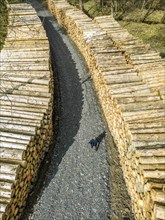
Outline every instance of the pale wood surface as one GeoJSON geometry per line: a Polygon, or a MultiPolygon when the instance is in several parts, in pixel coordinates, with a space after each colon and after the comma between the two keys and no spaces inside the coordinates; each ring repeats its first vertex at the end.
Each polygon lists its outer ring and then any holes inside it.
{"type": "Polygon", "coordinates": [[[25,204],[29,191],[30,183],[37,171],[44,152],[48,149],[48,145],[51,137],[52,129],[51,130],[52,123],[51,119],[52,109],[52,74],[49,65],[49,43],[41,23],[34,9],[28,4],[9,5],[10,10],[9,17],[8,31],[4,47],[0,54],[1,60],[0,79],[1,83],[0,94],[0,219],[18,219],[25,204]]]}

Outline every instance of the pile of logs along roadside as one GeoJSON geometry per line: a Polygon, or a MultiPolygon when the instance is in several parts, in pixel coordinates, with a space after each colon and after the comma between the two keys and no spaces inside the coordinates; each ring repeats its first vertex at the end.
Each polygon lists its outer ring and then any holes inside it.
{"type": "Polygon", "coordinates": [[[97,17],[93,20],[86,15],[80,10],[63,0],[47,0],[49,9],[56,18],[59,24],[67,30],[67,32],[76,44],[83,55],[88,65],[99,100],[109,128],[112,134],[119,151],[122,167],[128,190],[132,200],[132,204],[136,219],[141,220],[165,220],[165,107],[164,103],[165,95],[165,63],[156,51],[152,50],[150,47],[134,37],[125,30],[110,16],[97,17]]]}
{"type": "Polygon", "coordinates": [[[8,31],[4,47],[0,54],[1,59],[0,78],[0,159],[0,220],[15,220],[19,218],[25,205],[32,181],[34,180],[36,173],[44,154],[48,149],[52,134],[52,116],[53,94],[53,80],[49,60],[49,43],[41,23],[34,9],[28,4],[14,4],[9,6],[8,31]]]}

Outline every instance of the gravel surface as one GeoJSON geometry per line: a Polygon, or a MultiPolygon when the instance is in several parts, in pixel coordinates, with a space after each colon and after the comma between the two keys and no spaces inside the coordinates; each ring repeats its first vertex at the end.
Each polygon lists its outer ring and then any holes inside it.
{"type": "MultiPolygon", "coordinates": [[[[109,134],[97,102],[88,71],[82,57],[73,43],[68,37],[62,28],[59,27],[56,21],[49,12],[34,0],[30,1],[37,11],[39,16],[43,22],[48,36],[51,48],[52,58],[56,81],[56,89],[58,97],[60,103],[58,108],[59,120],[58,133],[55,139],[52,151],[44,163],[50,164],[47,169],[40,170],[38,180],[34,189],[35,193],[30,196],[25,212],[22,219],[41,220],[108,220],[112,209],[116,207],[111,203],[110,199],[114,193],[110,194],[109,186],[113,185],[109,181],[111,175],[110,168],[110,164],[108,161],[109,138],[109,134]],[[99,136],[101,141],[100,145],[97,151],[90,146],[89,142],[92,138],[99,136]],[[105,138],[102,136],[106,132],[105,138]]],[[[116,196],[120,204],[122,200],[122,196],[116,196]]],[[[112,148],[116,148],[111,140],[112,148]]],[[[120,191],[117,187],[116,193],[120,191]]],[[[125,188],[125,184],[121,187],[125,188]]]]}

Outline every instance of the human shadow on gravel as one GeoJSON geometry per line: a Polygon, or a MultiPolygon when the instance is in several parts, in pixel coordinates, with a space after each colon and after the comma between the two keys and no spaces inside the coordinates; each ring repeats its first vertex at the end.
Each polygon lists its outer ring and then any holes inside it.
{"type": "Polygon", "coordinates": [[[53,115],[54,127],[54,134],[50,148],[44,159],[41,164],[38,174],[27,203],[26,210],[21,218],[24,220],[29,219],[29,214],[32,213],[33,207],[34,205],[41,196],[43,190],[47,187],[58,171],[58,167],[67,151],[74,141],[74,137],[75,137],[79,129],[82,111],[83,101],[83,96],[81,84],[80,79],[78,75],[78,71],[75,64],[70,52],[66,45],[63,41],[58,31],[55,30],[52,23],[52,17],[40,17],[41,21],[42,21],[46,31],[49,40],[51,51],[51,59],[53,71],[54,79],[54,111],[53,115]]]}
{"type": "Polygon", "coordinates": [[[106,136],[106,132],[105,131],[103,132],[99,135],[96,137],[97,143],[98,143],[96,148],[96,152],[99,148],[100,144],[105,137],[106,136]]]}
{"type": "Polygon", "coordinates": [[[96,151],[98,151],[100,144],[105,137],[106,132],[105,131],[101,133],[101,134],[94,138],[89,141],[89,143],[91,146],[91,148],[95,148],[96,151]]]}

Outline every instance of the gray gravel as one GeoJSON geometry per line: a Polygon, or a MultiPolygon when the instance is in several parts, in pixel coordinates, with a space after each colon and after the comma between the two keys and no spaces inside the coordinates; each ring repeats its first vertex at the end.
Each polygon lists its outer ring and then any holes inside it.
{"type": "Polygon", "coordinates": [[[88,143],[93,136],[98,136],[106,130],[97,102],[88,71],[86,67],[83,59],[74,45],[62,29],[58,25],[52,15],[37,2],[31,1],[38,13],[46,28],[47,33],[50,42],[53,60],[53,64],[55,67],[55,74],[57,75],[59,96],[60,101],[59,110],[59,128],[56,140],[54,146],[54,150],[51,154],[49,167],[45,173],[43,182],[35,204],[28,206],[32,206],[31,210],[26,209],[26,218],[34,220],[107,220],[110,212],[109,202],[109,167],[107,150],[108,146],[107,136],[102,140],[98,150],[92,149],[88,143]]]}

